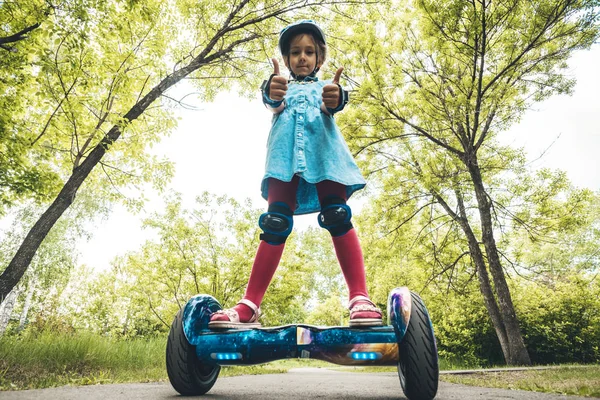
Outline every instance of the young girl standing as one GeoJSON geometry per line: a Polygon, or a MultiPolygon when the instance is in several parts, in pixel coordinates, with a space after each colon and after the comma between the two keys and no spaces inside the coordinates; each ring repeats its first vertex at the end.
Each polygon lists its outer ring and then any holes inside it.
{"type": "Polygon", "coordinates": [[[338,259],[349,290],[350,326],[373,326],[382,324],[381,311],[370,301],[367,291],[363,257],[359,241],[351,222],[351,209],[345,202],[354,192],[363,188],[365,182],[333,118],[334,114],[342,110],[347,102],[347,94],[338,83],[343,68],[338,69],[332,82],[319,81],[316,74],[325,61],[326,53],[325,35],[313,20],[302,20],[288,26],[280,32],[279,46],[285,65],[290,71],[291,81],[279,75],[279,63],[273,58],[274,72],[262,86],[264,103],[274,114],[268,144],[266,171],[261,185],[263,197],[268,201],[268,211],[259,217],[259,225],[263,232],[244,297],[237,305],[230,309],[220,310],[212,315],[209,327],[215,329],[238,329],[260,327],[257,321],[260,313],[259,306],[277,268],[288,236],[293,228],[293,215],[317,212],[319,225],[330,232],[338,259]]]}

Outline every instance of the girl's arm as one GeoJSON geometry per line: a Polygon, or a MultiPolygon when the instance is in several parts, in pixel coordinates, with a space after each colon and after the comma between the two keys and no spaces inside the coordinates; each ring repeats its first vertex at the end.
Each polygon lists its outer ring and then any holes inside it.
{"type": "Polygon", "coordinates": [[[265,104],[268,110],[269,109],[272,113],[276,114],[281,113],[285,108],[285,99],[278,107],[274,108],[270,107],[270,106],[265,104]]]}

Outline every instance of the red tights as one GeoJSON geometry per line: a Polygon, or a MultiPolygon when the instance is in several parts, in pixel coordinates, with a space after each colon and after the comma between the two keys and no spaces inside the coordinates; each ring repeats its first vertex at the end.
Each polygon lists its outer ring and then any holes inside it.
{"type": "MultiPolygon", "coordinates": [[[[352,229],[345,234],[332,238],[337,257],[349,289],[349,299],[359,295],[368,297],[365,274],[363,257],[359,241],[355,230],[352,229]]],[[[261,240],[258,248],[244,298],[259,306],[278,266],[285,244],[273,245],[261,240]]],[[[299,177],[295,175],[291,182],[285,182],[270,178],[268,193],[268,205],[277,202],[284,202],[293,212],[296,207],[296,193],[299,181],[299,177]]],[[[332,181],[324,181],[316,184],[320,203],[327,197],[335,196],[346,200],[346,193],[345,186],[332,181]]],[[[242,322],[246,322],[252,317],[253,313],[249,307],[243,304],[239,304],[233,307],[238,313],[242,322]]],[[[227,319],[227,316],[218,314],[213,316],[213,320],[227,319]]]]}

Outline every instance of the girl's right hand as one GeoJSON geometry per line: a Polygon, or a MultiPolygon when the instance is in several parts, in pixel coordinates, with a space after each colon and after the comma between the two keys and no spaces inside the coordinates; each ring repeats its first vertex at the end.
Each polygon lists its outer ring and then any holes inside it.
{"type": "Polygon", "coordinates": [[[287,79],[280,75],[279,65],[277,60],[274,57],[272,60],[274,67],[274,75],[271,80],[269,88],[269,98],[276,101],[279,101],[283,99],[287,91],[287,79]]]}

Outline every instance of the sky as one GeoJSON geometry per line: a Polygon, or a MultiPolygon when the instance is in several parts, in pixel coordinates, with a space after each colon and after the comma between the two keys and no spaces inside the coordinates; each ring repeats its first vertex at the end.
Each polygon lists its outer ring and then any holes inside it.
{"type": "MultiPolygon", "coordinates": [[[[231,93],[222,93],[213,103],[197,105],[197,110],[181,110],[179,127],[152,151],[175,162],[176,174],[167,188],[181,193],[186,208],[192,208],[196,197],[205,191],[220,195],[225,194],[240,200],[250,197],[255,207],[267,207],[260,194],[260,184],[264,170],[264,162],[271,115],[263,106],[258,94],[254,100],[243,99],[231,93]]],[[[565,170],[574,185],[599,191],[600,187],[599,151],[600,147],[600,75],[597,71],[600,64],[600,46],[596,45],[592,50],[575,54],[570,61],[570,73],[578,79],[573,96],[555,96],[537,105],[507,132],[500,134],[501,141],[516,147],[524,147],[534,167],[565,170]]],[[[111,260],[128,252],[136,251],[144,241],[152,237],[152,232],[141,230],[141,220],[154,212],[160,212],[163,205],[161,198],[147,193],[152,199],[139,214],[133,215],[117,205],[108,219],[94,222],[92,240],[80,243],[80,262],[99,270],[109,268],[111,260]]],[[[304,229],[309,226],[317,226],[315,214],[295,217],[295,229],[304,229]]],[[[184,86],[177,89],[177,94],[192,90],[184,86]]]]}

